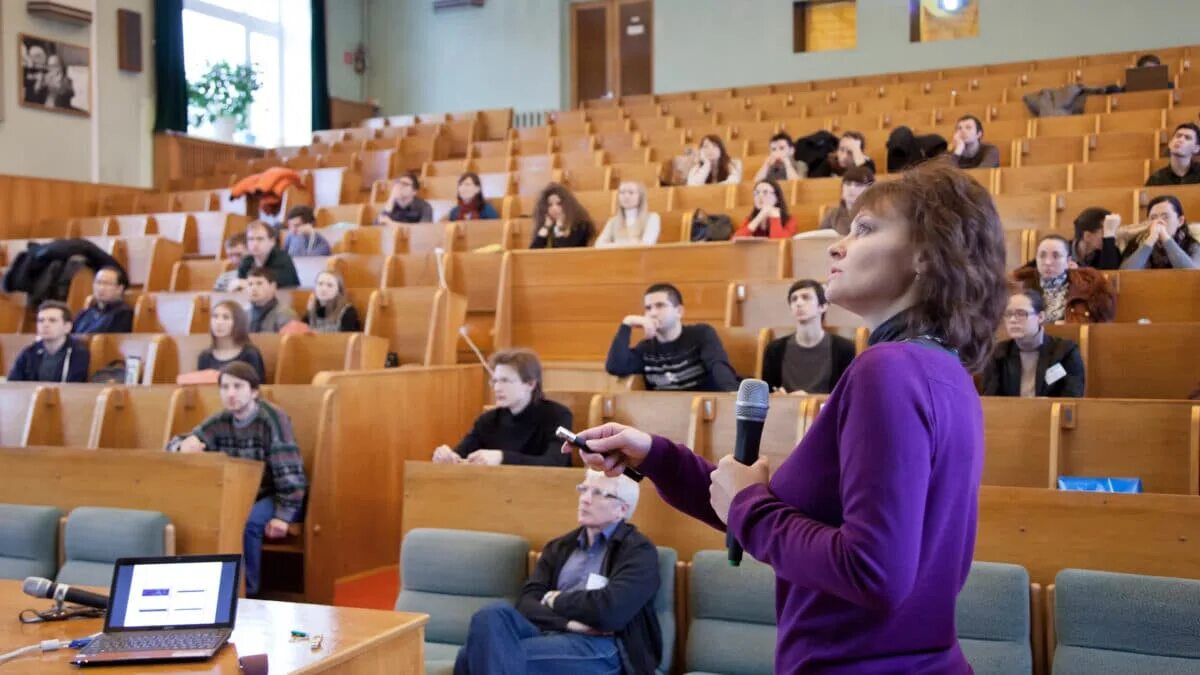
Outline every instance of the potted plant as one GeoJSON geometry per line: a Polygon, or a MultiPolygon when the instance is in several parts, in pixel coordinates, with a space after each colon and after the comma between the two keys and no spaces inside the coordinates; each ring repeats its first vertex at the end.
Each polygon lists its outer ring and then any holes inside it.
{"type": "Polygon", "coordinates": [[[198,78],[188,83],[188,99],[192,126],[199,126],[207,122],[212,123],[218,140],[233,141],[234,130],[246,130],[249,111],[255,99],[255,92],[262,86],[256,69],[252,66],[244,64],[234,66],[227,62],[219,62],[211,65],[207,71],[198,78]]]}

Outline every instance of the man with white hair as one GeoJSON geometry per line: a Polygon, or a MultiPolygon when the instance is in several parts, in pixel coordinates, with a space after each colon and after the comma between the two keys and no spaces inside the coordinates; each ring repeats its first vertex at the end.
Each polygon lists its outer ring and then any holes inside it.
{"type": "Polygon", "coordinates": [[[550,673],[654,673],[662,651],[662,638],[653,603],[660,584],[656,546],[627,521],[633,514],[639,497],[639,486],[627,476],[610,477],[589,469],[583,482],[576,487],[579,494],[577,516],[580,527],[547,543],[532,575],[525,584],[515,606],[497,601],[474,614],[466,642],[457,656],[455,674],[550,673]]]}

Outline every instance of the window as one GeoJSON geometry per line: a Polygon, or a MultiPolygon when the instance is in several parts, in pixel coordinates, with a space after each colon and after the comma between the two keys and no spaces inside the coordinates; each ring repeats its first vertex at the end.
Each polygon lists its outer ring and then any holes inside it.
{"type": "MultiPolygon", "coordinates": [[[[269,147],[306,144],[311,140],[311,80],[310,61],[311,37],[310,4],[308,0],[184,0],[183,20],[185,68],[189,81],[206,71],[212,63],[227,61],[233,65],[248,64],[257,68],[261,85],[250,112],[247,130],[235,133],[235,141],[269,147]]],[[[214,137],[217,133],[210,123],[188,129],[200,136],[214,137]]]]}
{"type": "Polygon", "coordinates": [[[910,0],[910,42],[927,42],[977,37],[979,25],[979,2],[970,0],[910,0]]]}
{"type": "Polygon", "coordinates": [[[793,2],[793,53],[853,49],[857,46],[857,9],[855,0],[805,0],[793,2]]]}

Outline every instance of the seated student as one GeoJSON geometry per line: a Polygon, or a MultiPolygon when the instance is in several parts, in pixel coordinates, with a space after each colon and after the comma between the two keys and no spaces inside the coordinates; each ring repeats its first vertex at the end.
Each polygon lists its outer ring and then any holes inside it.
{"type": "Polygon", "coordinates": [[[1014,271],[1013,278],[1024,288],[1038,292],[1045,301],[1044,321],[1048,323],[1095,323],[1112,321],[1115,315],[1115,295],[1105,276],[1097,270],[1085,267],[1072,267],[1070,254],[1071,246],[1067,240],[1059,235],[1045,235],[1038,241],[1033,265],[1027,265],[1014,271]]]}
{"type": "Polygon", "coordinates": [[[1192,235],[1188,227],[1181,202],[1172,195],[1161,195],[1150,200],[1147,207],[1148,223],[1146,230],[1137,235],[1125,248],[1122,255],[1123,259],[1120,270],[1148,269],[1194,269],[1200,266],[1200,243],[1192,235]]]}
{"type": "Polygon", "coordinates": [[[951,151],[956,165],[962,169],[987,168],[995,168],[1000,166],[1000,153],[996,146],[981,142],[983,134],[983,126],[979,119],[971,114],[962,117],[957,121],[956,129],[951,141],[951,151]]]}
{"type": "Polygon", "coordinates": [[[1197,160],[1200,155],[1200,126],[1190,121],[1177,126],[1168,145],[1169,164],[1149,176],[1146,186],[1161,186],[1187,184],[1200,184],[1200,164],[1197,160]]]}
{"type": "Polygon", "coordinates": [[[656,244],[660,234],[661,224],[659,215],[648,210],[646,188],[642,183],[634,181],[625,181],[620,184],[618,191],[618,213],[608,220],[595,242],[595,247],[624,247],[656,244]]]}
{"type": "Polygon", "coordinates": [[[512,349],[495,352],[488,361],[492,371],[491,381],[495,407],[479,416],[470,430],[453,450],[447,445],[438,446],[432,458],[435,463],[466,463],[488,465],[515,465],[570,466],[570,456],[561,452],[562,443],[554,435],[559,426],[571,429],[573,421],[571,411],[563,405],[545,398],[542,388],[542,374],[540,362],[532,350],[512,349]]]}
{"type": "Polygon", "coordinates": [[[496,210],[485,198],[482,193],[481,181],[477,173],[469,172],[461,175],[457,184],[457,204],[450,210],[448,220],[453,221],[463,221],[481,219],[497,219],[501,217],[496,210]]]}
{"type": "Polygon", "coordinates": [[[8,374],[8,381],[51,382],[88,382],[90,355],[86,343],[71,336],[72,318],[69,307],[63,302],[48,300],[41,303],[38,308],[36,322],[37,340],[21,351],[8,374]]]}
{"type": "Polygon", "coordinates": [[[530,249],[581,247],[587,247],[593,231],[592,219],[586,210],[576,199],[569,189],[559,183],[549,183],[539,195],[534,208],[533,221],[537,227],[530,249]]]}
{"type": "Polygon", "coordinates": [[[1035,397],[1083,397],[1085,380],[1083,363],[1078,346],[1072,341],[1044,334],[1043,326],[1046,321],[1042,297],[1036,291],[1024,290],[1010,296],[1004,316],[1005,329],[1010,338],[997,344],[983,375],[982,394],[986,396],[1035,397]]]}
{"type": "Polygon", "coordinates": [[[738,379],[718,335],[712,327],[704,323],[685,326],[681,323],[684,311],[682,295],[672,284],[659,283],[651,286],[644,292],[644,315],[626,315],[613,340],[606,361],[606,372],[617,377],[642,374],[648,390],[681,390],[729,392],[738,389],[738,379]],[[634,348],[629,347],[633,327],[642,327],[645,337],[634,348]]]}
{"type": "Polygon", "coordinates": [[[433,215],[432,208],[429,203],[417,196],[420,186],[420,181],[414,173],[406,172],[394,181],[389,197],[378,217],[379,221],[384,224],[395,223],[401,224],[410,223],[433,223],[433,215]]]}
{"type": "Polygon", "coordinates": [[[698,150],[695,154],[695,163],[687,173],[686,186],[696,186],[708,184],[737,184],[741,181],[742,168],[740,160],[735,160],[730,157],[722,140],[716,135],[710,134],[702,137],[698,150]]]}
{"type": "Polygon", "coordinates": [[[182,452],[223,452],[229,456],[263,462],[266,467],[245,528],[243,538],[244,572],[247,596],[258,595],[261,585],[262,539],[284,539],[288,534],[289,524],[301,522],[308,483],[300,451],[296,443],[289,415],[282,409],[260,398],[261,379],[255,369],[243,362],[232,362],[221,369],[218,382],[224,410],[203,421],[185,438],[171,443],[167,449],[182,452]]]}
{"type": "Polygon", "coordinates": [[[826,229],[833,230],[844,236],[849,234],[851,222],[850,215],[856,202],[863,192],[875,182],[874,172],[866,166],[858,166],[848,170],[842,175],[841,198],[838,205],[832,209],[827,210],[821,221],[820,229],[826,229]]]}
{"type": "Polygon", "coordinates": [[[273,272],[267,268],[256,268],[250,272],[247,288],[250,302],[249,332],[254,333],[264,332],[277,333],[286,325],[299,319],[296,313],[290,306],[280,303],[278,297],[278,286],[273,272]]]}
{"type": "Polygon", "coordinates": [[[777,181],[802,179],[806,177],[808,169],[807,164],[796,161],[794,157],[795,151],[792,139],[786,132],[779,132],[770,139],[768,148],[769,154],[763,165],[755,175],[754,180],[758,181],[769,179],[777,181]]]}
{"type": "Polygon", "coordinates": [[[212,379],[208,382],[215,382],[217,373],[225,366],[236,361],[248,364],[254,369],[261,381],[266,381],[265,365],[261,352],[249,339],[249,320],[245,311],[239,303],[233,300],[225,300],[213,307],[210,316],[210,335],[212,339],[211,347],[200,352],[197,361],[197,371],[211,371],[212,379]]]}
{"type": "Polygon", "coordinates": [[[865,137],[862,133],[855,131],[846,131],[839,140],[838,147],[835,153],[830,157],[830,165],[833,175],[841,176],[854,167],[867,167],[873,174],[878,173],[873,159],[865,155],[865,137]]]}
{"type": "Polygon", "coordinates": [[[329,242],[315,230],[315,215],[312,208],[304,205],[294,207],[287,212],[286,224],[289,232],[286,237],[284,248],[291,257],[326,256],[331,255],[332,251],[329,242]]]}
{"type": "Polygon", "coordinates": [[[796,223],[794,218],[789,214],[782,190],[776,181],[768,179],[757,181],[753,191],[754,207],[741,227],[734,233],[733,238],[759,238],[782,239],[790,238],[796,234],[796,223]]]}
{"type": "Polygon", "coordinates": [[[100,269],[94,276],[92,302],[75,319],[72,330],[74,334],[117,333],[132,333],[134,310],[122,299],[127,286],[123,271],[115,267],[107,266],[100,269]]]}
{"type": "Polygon", "coordinates": [[[1117,234],[1121,224],[1121,216],[1100,207],[1090,207],[1081,211],[1074,221],[1074,229],[1073,258],[1079,266],[1103,270],[1115,270],[1120,267],[1121,253],[1116,241],[1117,234]]]}
{"type": "Polygon", "coordinates": [[[338,274],[328,271],[323,271],[318,274],[314,290],[309,300],[304,322],[316,333],[358,332],[361,328],[357,310],[347,299],[344,280],[338,274]]]}
{"type": "Polygon", "coordinates": [[[245,281],[253,268],[271,269],[274,278],[280,287],[290,288],[301,286],[291,255],[276,246],[276,236],[272,227],[263,221],[257,220],[249,223],[246,228],[247,255],[242,258],[238,267],[238,279],[241,281],[229,290],[238,291],[245,289],[245,281]]]}
{"type": "Polygon", "coordinates": [[[620,673],[650,675],[657,669],[663,645],[654,602],[660,583],[656,546],[629,521],[635,511],[639,496],[638,485],[626,476],[606,477],[602,472],[587,470],[584,480],[577,488],[579,495],[577,517],[580,527],[546,543],[535,569],[523,587],[514,605],[502,600],[481,608],[472,618],[464,646],[459,651],[454,670],[457,675],[489,675],[499,673],[620,673]]]}
{"type": "Polygon", "coordinates": [[[231,263],[232,269],[221,273],[215,281],[213,290],[219,292],[226,292],[231,291],[233,286],[238,280],[238,271],[242,258],[246,255],[247,249],[246,232],[239,232],[229,237],[224,243],[225,257],[231,263]]]}
{"type": "Polygon", "coordinates": [[[794,334],[778,338],[768,344],[763,354],[763,378],[774,393],[827,394],[832,391],[856,354],[855,344],[848,339],[825,331],[822,322],[828,306],[823,286],[813,279],[802,279],[792,284],[787,295],[796,328],[794,334]]]}

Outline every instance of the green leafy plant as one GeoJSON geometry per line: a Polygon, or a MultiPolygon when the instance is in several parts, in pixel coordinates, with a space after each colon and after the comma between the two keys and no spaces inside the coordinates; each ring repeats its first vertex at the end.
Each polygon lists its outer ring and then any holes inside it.
{"type": "Polygon", "coordinates": [[[238,130],[246,130],[250,107],[255,101],[255,92],[262,87],[258,71],[252,66],[243,64],[234,66],[227,62],[218,62],[210,66],[207,72],[187,84],[190,120],[193,126],[199,126],[206,122],[211,123],[222,117],[234,118],[238,130]]]}

